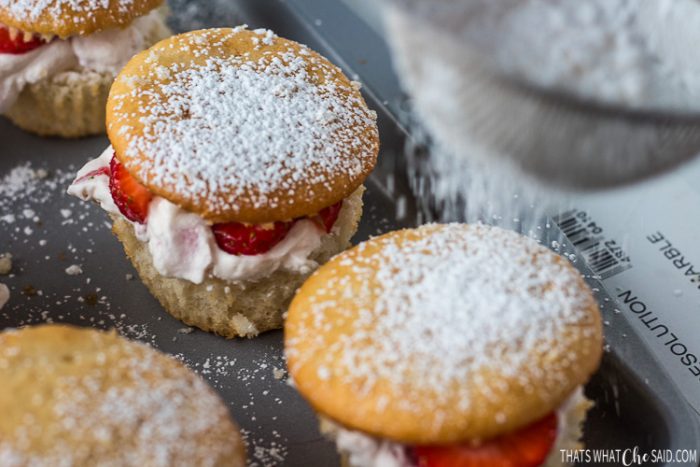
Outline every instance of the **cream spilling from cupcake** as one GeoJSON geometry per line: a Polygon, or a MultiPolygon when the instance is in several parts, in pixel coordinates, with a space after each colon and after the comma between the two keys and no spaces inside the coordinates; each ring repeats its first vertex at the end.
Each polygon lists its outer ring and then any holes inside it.
{"type": "Polygon", "coordinates": [[[0,112],[5,111],[13,105],[19,95],[26,86],[70,70],[85,70],[116,75],[133,56],[149,45],[148,38],[156,30],[166,28],[162,10],[155,10],[144,16],[136,19],[126,29],[111,29],[84,36],[77,36],[64,40],[56,39],[24,54],[17,55],[0,53],[0,112]]]}
{"type": "MultiPolygon", "coordinates": [[[[410,453],[410,447],[390,440],[378,438],[361,432],[345,428],[325,418],[321,418],[321,430],[334,440],[338,450],[346,458],[348,467],[418,467],[410,453]]],[[[565,402],[556,410],[557,420],[557,436],[549,455],[542,467],[562,467],[560,451],[580,448],[580,441],[586,413],[593,403],[584,396],[583,386],[579,386],[565,402]]]]}
{"type": "MultiPolygon", "coordinates": [[[[155,268],[164,276],[185,279],[200,285],[208,275],[230,281],[253,280],[270,275],[279,269],[307,274],[319,265],[309,257],[321,246],[323,236],[327,234],[313,221],[306,219],[298,220],[282,241],[265,253],[249,256],[229,254],[219,248],[211,230],[211,224],[199,216],[184,210],[162,197],[155,196],[149,205],[149,214],[145,224],[134,223],[123,216],[114,202],[109,187],[109,163],[115,151],[110,146],[96,159],[89,162],[78,172],[76,180],[68,189],[68,193],[84,200],[93,200],[112,216],[117,216],[132,224],[136,235],[139,240],[148,244],[155,268]],[[86,176],[92,173],[98,174],[93,176],[86,176]]],[[[353,210],[349,199],[344,202],[338,219],[344,219],[344,211],[353,210]]]]}

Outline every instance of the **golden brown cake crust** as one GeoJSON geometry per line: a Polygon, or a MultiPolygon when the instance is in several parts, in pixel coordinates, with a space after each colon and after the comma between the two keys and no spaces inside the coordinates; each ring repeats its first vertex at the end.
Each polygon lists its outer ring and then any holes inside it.
{"type": "Polygon", "coordinates": [[[494,437],[523,427],[556,409],[575,388],[584,383],[597,368],[602,354],[602,326],[597,304],[580,274],[564,259],[532,241],[512,232],[480,225],[449,224],[399,231],[369,240],[332,259],[309,278],[292,301],[285,325],[285,348],[291,377],[300,392],[316,410],[346,427],[406,444],[445,444],[494,437]]]}
{"type": "Polygon", "coordinates": [[[231,420],[226,406],[206,383],[180,363],[143,344],[128,341],[115,333],[60,325],[44,325],[0,332],[0,464],[20,467],[32,465],[70,465],[78,467],[98,465],[151,466],[176,466],[205,465],[240,467],[245,465],[245,449],[237,427],[231,420]]]}
{"type": "Polygon", "coordinates": [[[238,28],[195,31],[167,39],[133,58],[116,79],[107,104],[107,131],[117,157],[127,170],[154,193],[212,222],[243,222],[257,224],[311,215],[345,198],[361,185],[375,165],[379,147],[376,114],[368,109],[357,87],[344,76],[340,69],[307,47],[265,31],[238,28]]]}
{"type": "Polygon", "coordinates": [[[0,23],[24,31],[49,36],[58,36],[62,38],[78,35],[86,35],[107,29],[127,27],[133,20],[148,13],[162,4],[163,0],[110,0],[106,8],[102,1],[90,0],[0,0],[0,23]]]}
{"type": "MultiPolygon", "coordinates": [[[[253,337],[263,332],[281,328],[283,324],[283,316],[294,293],[309,275],[287,271],[277,271],[259,280],[233,283],[213,277],[206,278],[200,285],[183,279],[164,277],[155,269],[147,245],[136,238],[132,224],[119,217],[113,216],[113,231],[122,243],[126,253],[138,272],[141,279],[151,292],[171,315],[187,324],[228,338],[243,337],[253,337]]],[[[336,223],[339,228],[335,234],[322,237],[321,247],[311,257],[320,264],[350,246],[350,240],[356,231],[362,211],[362,193],[365,189],[361,187],[345,204],[336,223]]]]}

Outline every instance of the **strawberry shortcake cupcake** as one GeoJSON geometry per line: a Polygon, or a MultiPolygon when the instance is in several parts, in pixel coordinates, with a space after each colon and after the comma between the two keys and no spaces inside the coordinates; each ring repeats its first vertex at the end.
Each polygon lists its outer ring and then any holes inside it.
{"type": "Polygon", "coordinates": [[[283,314],[295,290],[316,267],[347,247],[361,216],[363,183],[375,165],[379,146],[376,114],[367,108],[356,83],[349,81],[337,67],[305,46],[276,36],[271,31],[240,28],[196,31],[169,38],[133,58],[116,79],[107,104],[107,131],[112,145],[98,158],[88,163],[79,173],[68,193],[98,202],[114,219],[113,229],[146,285],[172,315],[191,325],[228,337],[246,336],[281,327],[283,314]]]}
{"type": "Polygon", "coordinates": [[[145,344],[127,340],[113,332],[51,324],[0,331],[0,465],[4,467],[83,467],[106,466],[137,467],[189,467],[193,466],[244,467],[246,458],[243,439],[236,423],[231,419],[227,405],[204,380],[176,359],[165,355],[145,344]]]}
{"type": "Polygon", "coordinates": [[[132,56],[171,34],[165,23],[163,8],[159,8],[163,0],[0,0],[0,111],[21,128],[44,136],[78,137],[104,132],[105,104],[110,87],[116,75],[132,56]]]}
{"type": "Polygon", "coordinates": [[[333,438],[347,465],[354,467],[515,467],[562,466],[561,450],[580,449],[581,428],[590,404],[581,389],[598,367],[602,353],[602,324],[596,300],[581,276],[568,261],[533,241],[510,231],[482,225],[430,225],[391,233],[369,240],[327,262],[308,279],[291,303],[285,327],[285,347],[290,377],[300,392],[321,415],[323,431],[333,438]]]}

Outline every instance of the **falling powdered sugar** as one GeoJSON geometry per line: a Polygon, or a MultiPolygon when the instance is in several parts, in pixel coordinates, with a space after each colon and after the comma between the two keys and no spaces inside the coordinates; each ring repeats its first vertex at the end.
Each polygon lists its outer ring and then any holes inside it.
{"type": "MultiPolygon", "coordinates": [[[[431,30],[454,40],[463,51],[473,49],[491,65],[515,78],[542,88],[601,103],[638,109],[697,112],[700,89],[700,67],[694,57],[700,35],[700,6],[695,0],[660,0],[645,2],[633,0],[511,0],[496,2],[488,0],[419,2],[415,0],[401,0],[396,3],[411,5],[403,11],[409,11],[422,21],[425,31],[420,31],[420,37],[431,30]]],[[[433,47],[439,38],[434,37],[411,52],[422,57],[431,52],[440,57],[450,57],[448,49],[433,47]]],[[[416,35],[414,27],[400,27],[398,22],[391,28],[391,34],[397,37],[416,35]]],[[[444,68],[434,68],[444,75],[444,68]]],[[[434,57],[425,57],[433,63],[434,57]]]]}
{"type": "Polygon", "coordinates": [[[633,0],[598,0],[583,2],[567,0],[546,1],[532,0],[517,3],[517,7],[506,16],[499,30],[502,39],[497,58],[504,68],[540,85],[568,91],[591,99],[634,107],[642,107],[695,110],[700,92],[700,68],[693,58],[699,41],[700,7],[694,0],[662,0],[640,3],[633,0]]]}

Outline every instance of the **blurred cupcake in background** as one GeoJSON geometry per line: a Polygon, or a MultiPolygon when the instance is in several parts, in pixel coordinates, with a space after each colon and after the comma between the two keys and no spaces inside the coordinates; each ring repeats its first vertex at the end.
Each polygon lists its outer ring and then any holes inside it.
{"type": "Polygon", "coordinates": [[[165,9],[161,7],[162,0],[114,0],[107,2],[88,0],[0,0],[0,112],[24,130],[44,136],[79,137],[105,132],[105,105],[112,81],[131,57],[171,34],[165,22],[165,9]]]}

